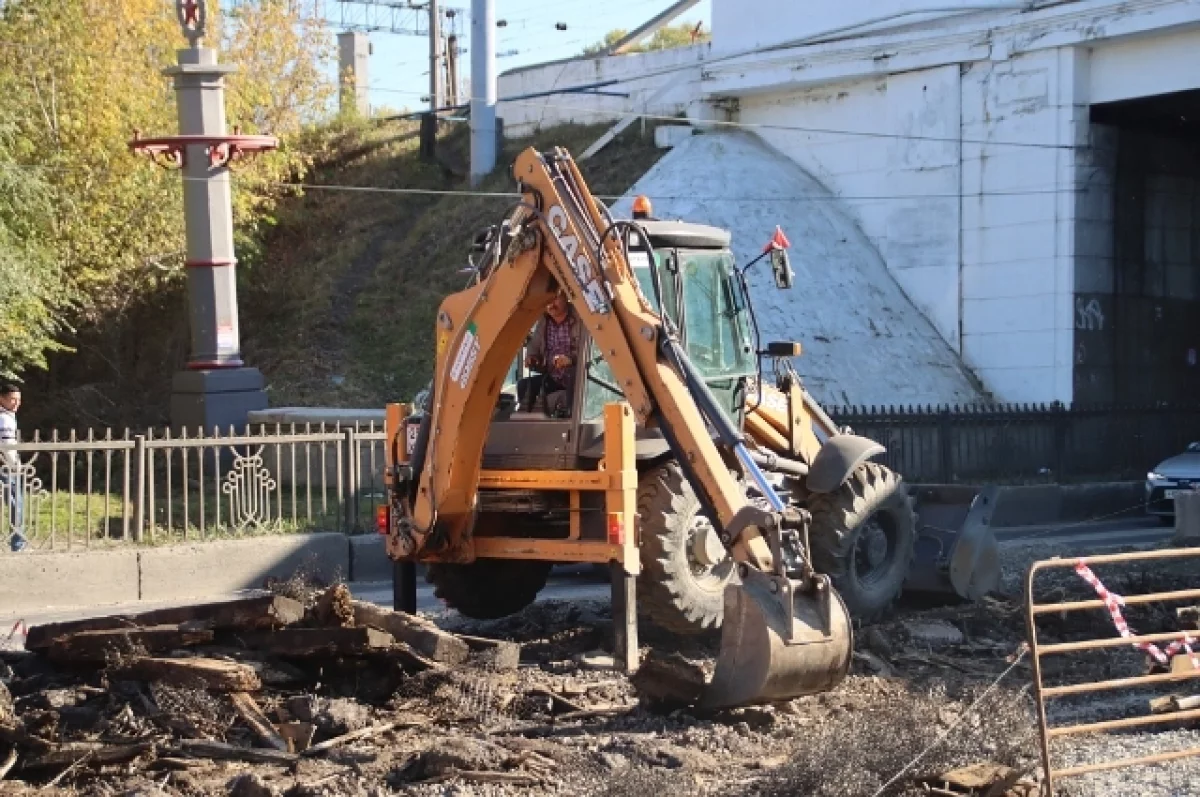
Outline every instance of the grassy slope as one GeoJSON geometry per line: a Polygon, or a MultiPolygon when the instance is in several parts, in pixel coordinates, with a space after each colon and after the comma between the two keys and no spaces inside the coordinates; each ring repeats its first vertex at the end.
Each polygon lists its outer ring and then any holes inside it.
{"type": "MultiPolygon", "coordinates": [[[[444,295],[464,287],[467,250],[477,231],[498,221],[512,198],[414,195],[313,189],[285,209],[267,247],[266,264],[248,277],[240,299],[247,359],[266,373],[272,405],[380,407],[387,401],[407,400],[428,381],[432,365],[434,316],[444,295]]],[[[458,125],[439,142],[439,164],[420,160],[414,125],[395,124],[373,131],[361,142],[369,152],[318,173],[317,183],[385,188],[466,189],[467,143],[465,125],[458,125]]],[[[652,130],[643,139],[636,126],[581,167],[592,191],[599,195],[620,195],[664,153],[653,146],[652,130]]],[[[577,155],[604,132],[607,125],[558,127],[527,139],[507,142],[497,170],[480,188],[486,191],[513,191],[507,168],[518,153],[529,145],[544,149],[561,145],[577,155]]]]}

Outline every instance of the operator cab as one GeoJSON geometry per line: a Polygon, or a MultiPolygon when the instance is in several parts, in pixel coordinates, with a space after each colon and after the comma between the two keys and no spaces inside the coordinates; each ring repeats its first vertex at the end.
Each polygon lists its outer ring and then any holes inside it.
{"type": "MultiPolygon", "coordinates": [[[[747,379],[756,372],[749,304],[736,273],[730,232],[712,226],[651,218],[649,205],[635,204],[637,220],[646,233],[653,250],[667,312],[679,331],[690,359],[705,377],[710,389],[731,416],[740,419],[747,379]]],[[[578,343],[573,359],[574,377],[570,396],[531,391],[543,370],[526,365],[534,335],[543,334],[544,313],[510,367],[502,393],[506,395],[495,416],[485,453],[486,467],[570,467],[576,456],[588,457],[602,450],[604,405],[623,398],[614,376],[577,317],[578,343]]],[[[628,243],[629,259],[642,293],[656,312],[661,312],[650,267],[650,252],[631,230],[628,243]]],[[[649,438],[660,438],[658,431],[638,429],[639,457],[659,447],[666,451],[664,442],[650,444],[649,438]]]]}

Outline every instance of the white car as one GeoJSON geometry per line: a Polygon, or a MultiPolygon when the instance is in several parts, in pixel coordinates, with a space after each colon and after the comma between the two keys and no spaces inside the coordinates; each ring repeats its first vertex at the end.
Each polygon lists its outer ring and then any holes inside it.
{"type": "Polygon", "coordinates": [[[1147,513],[1158,517],[1164,523],[1174,523],[1174,498],[1178,493],[1200,488],[1200,441],[1189,444],[1184,452],[1159,463],[1146,477],[1146,507],[1147,513]]]}

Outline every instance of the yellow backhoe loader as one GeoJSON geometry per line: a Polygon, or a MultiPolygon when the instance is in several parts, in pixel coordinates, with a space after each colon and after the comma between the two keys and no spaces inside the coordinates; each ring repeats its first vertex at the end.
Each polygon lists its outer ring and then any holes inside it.
{"type": "MultiPolygon", "coordinates": [[[[703,225],[654,219],[640,197],[632,220],[618,220],[592,196],[568,152],[527,149],[512,166],[523,199],[474,240],[470,285],[444,299],[436,318],[436,364],[432,382],[413,404],[387,406],[387,503],[378,517],[390,557],[400,564],[422,563],[438,597],[467,616],[490,619],[515,613],[535,600],[555,563],[609,564],[617,574],[613,591],[628,619],[635,607],[656,624],[684,634],[720,629],[721,645],[714,678],[697,703],[712,708],[781,701],[834,688],[848,671],[853,622],[885,611],[903,589],[946,591],[973,600],[997,586],[996,545],[987,525],[991,495],[950,487],[912,494],[897,474],[873,460],[884,447],[838,428],[805,390],[791,362],[801,348],[790,341],[760,346],[745,271],[766,257],[780,289],[792,289],[793,277],[781,231],[754,262],[737,267],[727,231],[703,225]],[[576,356],[557,364],[558,379],[546,378],[552,366],[529,356],[550,304],[565,296],[576,356]],[[774,363],[772,385],[762,378],[763,361],[774,363]]],[[[636,667],[636,623],[613,614],[626,668],[636,667]]]]}

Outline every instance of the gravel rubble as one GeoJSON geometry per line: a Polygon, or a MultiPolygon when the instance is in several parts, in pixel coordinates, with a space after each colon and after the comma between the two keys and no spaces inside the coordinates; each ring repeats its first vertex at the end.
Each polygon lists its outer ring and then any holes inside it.
{"type": "MultiPolygon", "coordinates": [[[[1019,655],[1027,633],[1019,596],[1030,562],[1067,553],[1053,546],[1005,547],[1001,593],[973,604],[902,604],[892,616],[856,632],[856,653],[851,673],[835,691],[780,704],[705,715],[684,710],[655,714],[640,704],[627,677],[584,664],[609,652],[610,617],[607,602],[541,602],[504,621],[473,622],[447,611],[430,615],[447,630],[522,642],[522,664],[515,672],[495,672],[482,665],[411,676],[380,700],[367,681],[330,671],[311,703],[326,736],[384,722],[428,718],[425,727],[400,727],[287,767],[201,760],[160,769],[153,760],[98,769],[81,766],[50,786],[51,775],[15,771],[0,789],[5,796],[41,795],[180,797],[326,797],[560,795],[607,797],[695,795],[777,797],[912,797],[928,793],[920,781],[956,767],[991,761],[1037,777],[1040,760],[1030,657],[1019,655]],[[522,782],[476,782],[456,775],[464,770],[522,782]],[[564,721],[565,702],[597,713],[564,721]]],[[[1141,767],[1061,780],[1056,794],[1072,797],[1175,797],[1200,793],[1200,757],[1156,767],[1141,767]]],[[[1053,741],[1056,768],[1200,746],[1196,725],[1167,724],[1153,732],[1092,735],[1053,741]]],[[[153,728],[134,700],[101,702],[65,683],[34,696],[15,696],[15,711],[28,724],[47,714],[47,700],[75,712],[94,712],[109,735],[135,737],[153,728]]],[[[223,698],[181,689],[151,687],[147,698],[167,715],[187,718],[201,735],[250,744],[223,698]]],[[[1146,672],[1146,657],[1123,648],[1072,657],[1045,657],[1043,675],[1046,685],[1134,676],[1146,672]]],[[[1145,714],[1148,697],[1170,691],[1111,692],[1049,702],[1052,726],[1145,714]]],[[[1096,572],[1117,592],[1176,589],[1195,580],[1186,567],[1158,566],[1096,572]]],[[[1041,642],[1112,636],[1111,620],[1103,612],[1047,617],[1038,625],[1041,642]]],[[[643,653],[666,649],[711,666],[718,638],[680,639],[642,624],[643,653]]],[[[1093,596],[1075,573],[1065,569],[1046,574],[1040,600],[1079,600],[1093,596]]],[[[1170,610],[1154,605],[1128,609],[1130,623],[1141,632],[1178,627],[1170,610]]],[[[301,695],[263,695],[264,711],[301,695]]],[[[65,725],[47,731],[68,739],[73,730],[65,725]]]]}

